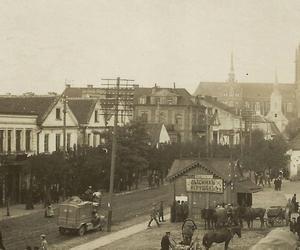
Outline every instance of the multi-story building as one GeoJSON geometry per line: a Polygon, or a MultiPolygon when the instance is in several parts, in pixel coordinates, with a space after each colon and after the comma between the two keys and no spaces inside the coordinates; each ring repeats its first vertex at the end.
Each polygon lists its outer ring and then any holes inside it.
{"type": "Polygon", "coordinates": [[[192,141],[197,135],[197,129],[203,129],[204,113],[205,107],[195,102],[195,100],[184,88],[161,88],[157,86],[150,88],[136,88],[134,96],[134,112],[133,119],[137,120],[140,119],[148,123],[162,123],[166,126],[172,141],[192,141]]]}

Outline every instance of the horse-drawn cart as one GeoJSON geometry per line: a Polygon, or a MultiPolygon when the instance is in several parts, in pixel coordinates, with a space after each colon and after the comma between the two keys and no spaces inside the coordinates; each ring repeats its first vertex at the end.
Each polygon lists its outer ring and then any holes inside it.
{"type": "Polygon", "coordinates": [[[288,221],[286,214],[286,210],[284,207],[278,206],[270,206],[266,211],[265,217],[265,221],[266,225],[270,227],[277,226],[283,226],[287,224],[287,219],[288,221]]]}

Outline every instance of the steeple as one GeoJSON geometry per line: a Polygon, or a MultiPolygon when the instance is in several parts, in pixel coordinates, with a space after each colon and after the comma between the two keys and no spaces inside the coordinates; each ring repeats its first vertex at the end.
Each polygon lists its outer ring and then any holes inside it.
{"type": "Polygon", "coordinates": [[[234,83],[235,81],[234,65],[233,58],[233,52],[231,52],[231,62],[230,71],[228,75],[228,82],[230,83],[234,83]]]}
{"type": "Polygon", "coordinates": [[[300,86],[300,43],[297,49],[296,47],[295,60],[295,83],[297,86],[298,89],[300,86]]]}
{"type": "Polygon", "coordinates": [[[277,69],[275,69],[275,75],[274,80],[273,91],[276,92],[274,91],[279,92],[279,88],[278,79],[277,69]]]}

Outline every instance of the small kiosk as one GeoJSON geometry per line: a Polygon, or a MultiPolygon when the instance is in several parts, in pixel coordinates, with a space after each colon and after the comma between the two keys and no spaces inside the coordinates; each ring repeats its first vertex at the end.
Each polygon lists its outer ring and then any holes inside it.
{"type": "Polygon", "coordinates": [[[201,209],[206,208],[214,208],[219,204],[227,204],[251,206],[252,204],[252,193],[254,193],[262,190],[260,187],[253,183],[250,179],[243,177],[238,165],[227,159],[210,158],[212,159],[176,159],[173,163],[166,179],[171,182],[173,186],[173,190],[174,200],[186,200],[189,206],[189,217],[196,221],[201,219],[201,209]]]}

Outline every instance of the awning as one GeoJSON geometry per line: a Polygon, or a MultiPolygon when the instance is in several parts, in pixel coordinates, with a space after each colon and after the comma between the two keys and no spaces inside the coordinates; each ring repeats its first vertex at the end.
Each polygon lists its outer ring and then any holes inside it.
{"type": "Polygon", "coordinates": [[[236,188],[238,191],[238,193],[255,193],[261,191],[262,191],[262,187],[258,186],[249,179],[244,179],[246,180],[240,180],[240,181],[236,183],[236,188]]]}

